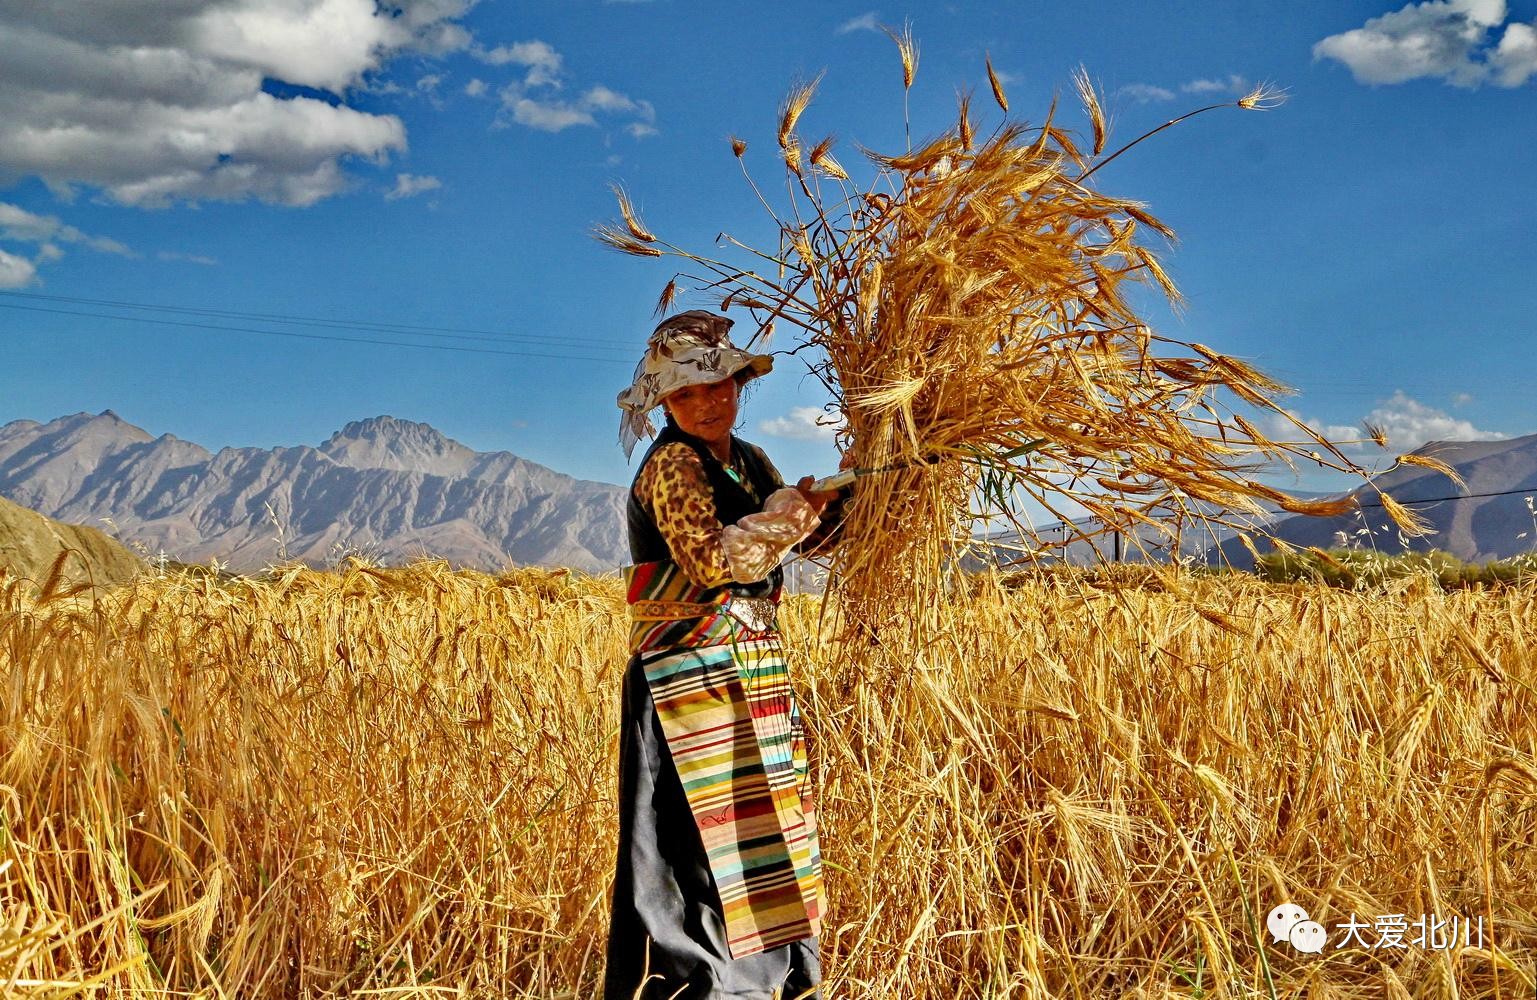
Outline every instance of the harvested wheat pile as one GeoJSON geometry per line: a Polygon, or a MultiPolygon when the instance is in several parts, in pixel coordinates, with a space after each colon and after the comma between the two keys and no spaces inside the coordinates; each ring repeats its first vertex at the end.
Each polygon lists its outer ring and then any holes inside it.
{"type": "MultiPolygon", "coordinates": [[[[1141,203],[1094,189],[1095,172],[1145,137],[1108,154],[1105,118],[1089,76],[1081,71],[1074,80],[1092,133],[1086,149],[1056,122],[1055,106],[1039,126],[1005,119],[983,134],[965,97],[955,122],[935,139],[895,156],[866,151],[870,177],[860,186],[832,155],[833,137],[808,143],[799,132],[817,83],[794,86],[780,111],[776,138],[788,188],[783,205],[770,208],[781,234],[778,247],[759,250],[725,238],[747,263],[728,262],[668,243],[646,227],[621,189],[621,221],[598,227],[598,239],[631,255],[684,259],[689,269],[668,282],[658,310],[668,307],[683,282],[752,312],[765,339],[778,324],[794,328],[799,347],[820,349],[812,369],[833,394],[859,467],[888,470],[857,493],[833,568],[848,616],[877,637],[895,626],[928,629],[948,556],[971,537],[972,504],[1015,522],[1017,501],[1027,497],[1068,522],[1078,510],[1094,515],[1099,533],[1147,528],[1173,535],[1193,520],[1262,514],[1261,500],[1298,513],[1339,514],[1353,501],[1300,501],[1253,478],[1256,466],[1303,456],[1336,469],[1366,474],[1336,447],[1296,421],[1275,400],[1286,388],[1238,359],[1155,334],[1126,300],[1128,283],[1151,281],[1177,303],[1178,293],[1144,236],[1173,236],[1141,203]],[[1274,441],[1232,407],[1234,402],[1277,416],[1296,429],[1301,442],[1274,441]]],[[[910,34],[893,32],[902,60],[904,92],[913,85],[918,53],[910,34]]],[[[1247,111],[1279,104],[1280,93],[1263,86],[1227,106],[1247,111]]],[[[1407,533],[1421,530],[1411,513],[1385,495],[1381,503],[1407,533]]],[[[991,92],[1006,116],[1009,102],[989,63],[991,92]]],[[[1038,553],[1047,548],[1027,525],[1020,525],[1038,553]]],[[[746,143],[733,139],[733,152],[745,165],[746,143]]],[[[770,206],[748,174],[753,193],[770,206]]]]}

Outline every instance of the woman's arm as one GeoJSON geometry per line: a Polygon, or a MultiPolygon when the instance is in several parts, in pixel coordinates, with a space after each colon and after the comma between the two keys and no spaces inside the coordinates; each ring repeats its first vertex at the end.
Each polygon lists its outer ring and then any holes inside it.
{"type": "Polygon", "coordinates": [[[680,568],[697,586],[716,587],[732,582],[749,583],[764,579],[795,544],[818,526],[815,510],[794,489],[779,489],[766,500],[764,512],[747,516],[733,526],[720,524],[712,490],[699,455],[685,444],[677,443],[662,447],[649,459],[636,486],[638,498],[646,506],[680,568]]]}
{"type": "MultiPolygon", "coordinates": [[[[853,497],[853,484],[836,490],[836,496],[827,502],[819,513],[819,522],[807,536],[792,547],[792,551],[803,556],[818,555],[836,545],[840,534],[848,501],[853,497]]],[[[767,456],[759,448],[758,453],[777,487],[784,487],[783,477],[767,456]]],[[[844,453],[840,461],[840,469],[851,468],[854,463],[852,450],[844,453]]],[[[797,489],[810,484],[812,477],[808,476],[802,479],[797,489]]]]}

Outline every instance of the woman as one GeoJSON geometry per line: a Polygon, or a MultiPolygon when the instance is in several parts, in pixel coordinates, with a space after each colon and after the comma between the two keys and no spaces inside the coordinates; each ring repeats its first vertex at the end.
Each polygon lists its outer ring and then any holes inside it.
{"type": "Polygon", "coordinates": [[[628,455],[640,437],[654,432],[647,413],[662,404],[669,419],[641,462],[629,496],[628,529],[633,564],[625,570],[633,652],[622,685],[619,800],[620,830],[604,998],[813,998],[821,976],[817,940],[824,904],[813,795],[800,716],[791,692],[774,615],[783,581],[778,562],[791,548],[808,553],[827,543],[840,522],[846,491],[813,493],[809,475],[789,489],[761,450],[733,436],[740,386],[772,369],[772,357],[739,351],[728,338],[731,319],[691,310],[657,326],[632,386],[620,394],[622,444],[628,455]]]}

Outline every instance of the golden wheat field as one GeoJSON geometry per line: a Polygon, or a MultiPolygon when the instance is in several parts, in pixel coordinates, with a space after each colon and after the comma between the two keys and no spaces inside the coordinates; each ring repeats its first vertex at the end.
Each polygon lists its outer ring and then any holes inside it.
{"type": "MultiPolygon", "coordinates": [[[[1374,595],[1233,577],[1057,577],[976,579],[950,595],[962,626],[925,637],[920,648],[836,650],[813,597],[788,599],[784,630],[813,742],[831,911],[822,938],[828,997],[1532,997],[1537,956],[1537,588],[1442,591],[1420,580],[1374,595]],[[1320,954],[1304,954],[1266,930],[1268,911],[1285,900],[1304,908],[1330,935],[1320,954]],[[1463,921],[1459,940],[1414,943],[1397,919],[1463,921]]],[[[497,577],[426,563],[392,571],[355,563],[338,572],[291,568],[261,580],[154,576],[96,599],[5,588],[0,620],[0,994],[22,996],[591,996],[600,978],[615,837],[616,724],[625,630],[619,580],[530,570],[497,577]]]]}

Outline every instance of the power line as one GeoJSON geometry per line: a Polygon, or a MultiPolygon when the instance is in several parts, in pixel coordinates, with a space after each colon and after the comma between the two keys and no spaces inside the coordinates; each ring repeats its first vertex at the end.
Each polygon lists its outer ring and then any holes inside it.
{"type": "MultiPolygon", "coordinates": [[[[1392,498],[1404,505],[1431,503],[1524,494],[1533,496],[1537,496],[1537,487],[1528,487],[1517,489],[1478,493],[1470,493],[1448,496],[1417,499],[1404,499],[1392,498]]],[[[1383,503],[1379,502],[1358,502],[1358,507],[1383,507],[1383,503]]]]}
{"type": "Polygon", "coordinates": [[[628,346],[600,339],[562,336],[548,337],[466,328],[401,324],[211,309],[116,300],[107,300],[14,291],[0,289],[0,295],[67,304],[166,312],[184,315],[202,316],[326,328],[403,333],[427,337],[501,342],[507,340],[524,340],[539,343],[562,342],[585,348],[630,353],[632,349],[628,346]]]}
{"type": "Polygon", "coordinates": [[[114,315],[102,313],[80,312],[0,302],[0,308],[87,318],[95,318],[162,326],[169,326],[302,339],[413,348],[420,349],[519,357],[545,358],[568,361],[582,361],[630,366],[631,362],[610,358],[600,358],[563,354],[547,354],[436,344],[423,344],[366,338],[358,338],[219,325],[154,318],[114,315]]]}

